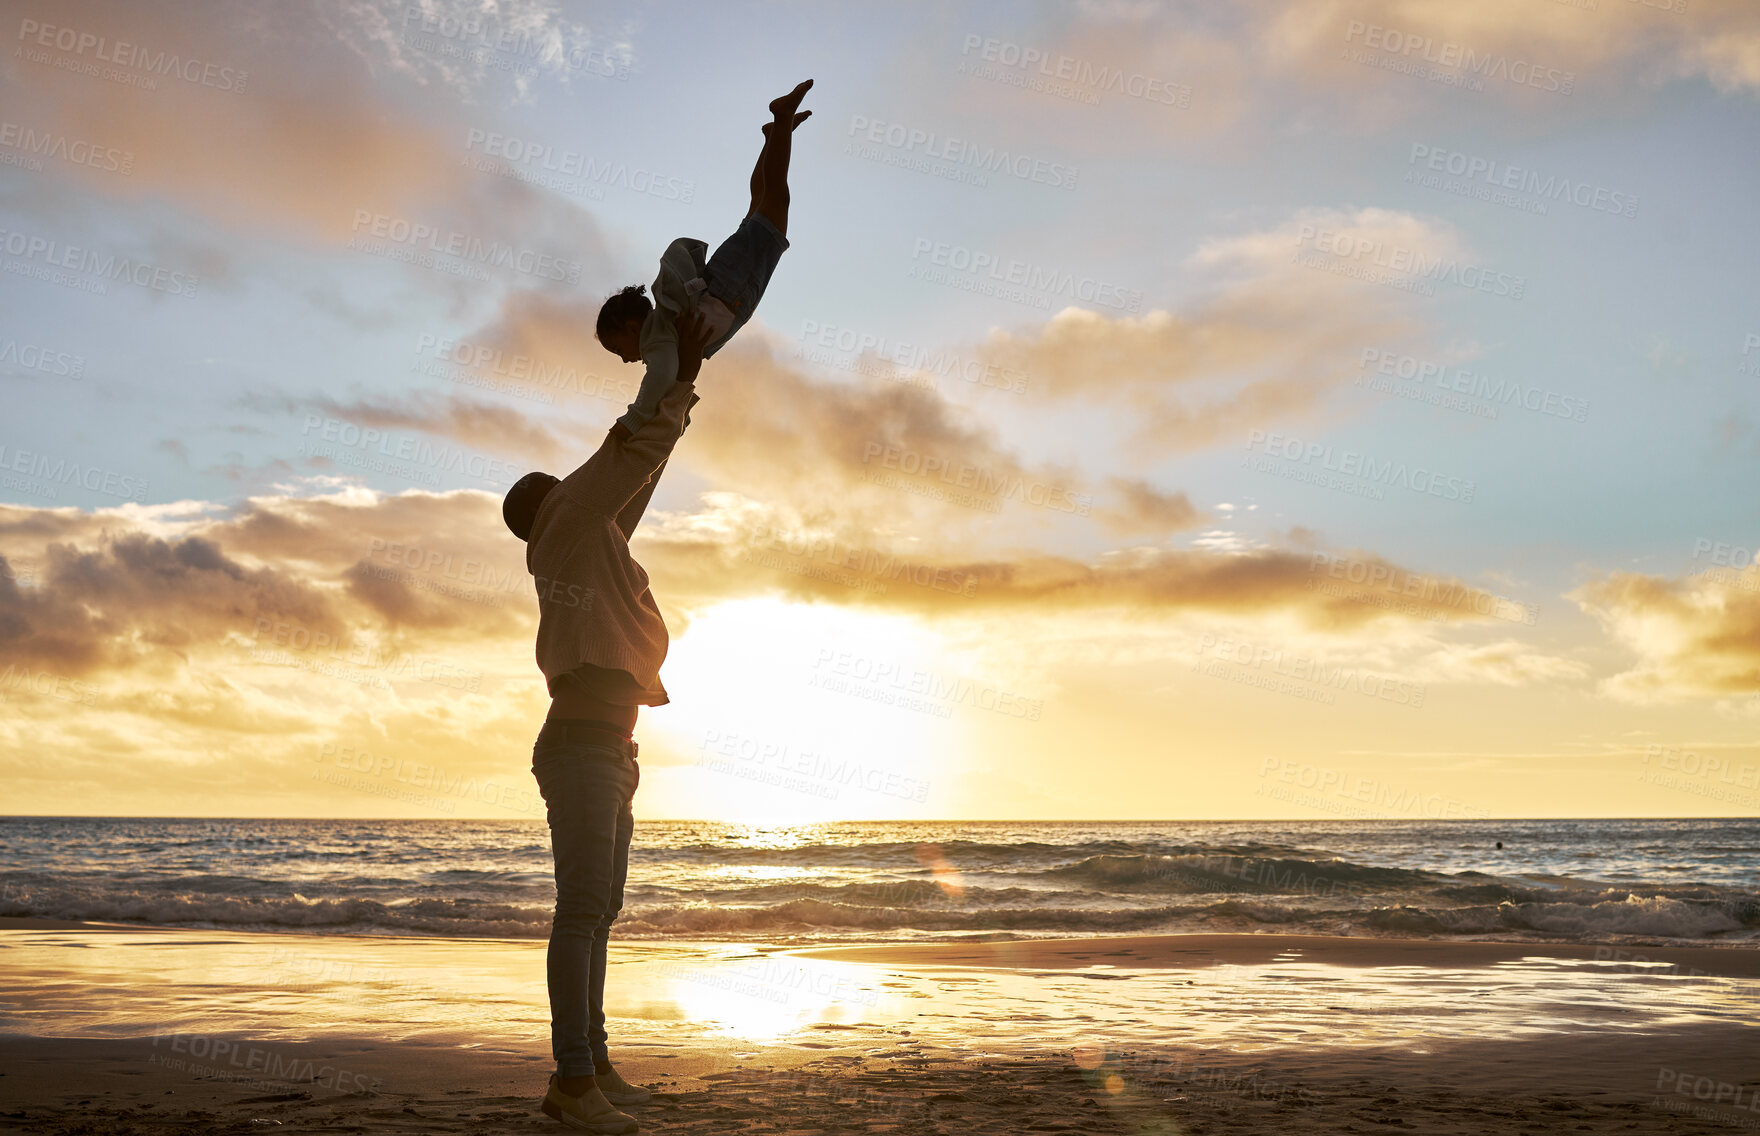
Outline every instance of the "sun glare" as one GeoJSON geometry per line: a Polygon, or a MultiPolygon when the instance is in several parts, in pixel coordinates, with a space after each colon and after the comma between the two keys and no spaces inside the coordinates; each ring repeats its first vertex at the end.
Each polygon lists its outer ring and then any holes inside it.
{"type": "Polygon", "coordinates": [[[727,602],[693,615],[687,629],[674,640],[664,673],[674,704],[655,710],[643,722],[645,790],[651,811],[665,815],[766,824],[798,824],[840,819],[886,819],[924,815],[960,748],[956,709],[923,695],[927,685],[949,670],[939,638],[915,620],[770,599],[727,602]]]}

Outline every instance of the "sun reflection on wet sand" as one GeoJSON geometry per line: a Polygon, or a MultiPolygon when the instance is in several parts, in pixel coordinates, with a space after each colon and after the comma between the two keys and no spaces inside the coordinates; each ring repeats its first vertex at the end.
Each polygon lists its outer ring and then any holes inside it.
{"type": "MultiPolygon", "coordinates": [[[[836,951],[765,951],[731,943],[614,944],[607,986],[608,1014],[620,1039],[683,1045],[678,1027],[699,1038],[831,1047],[885,1031],[965,1051],[1074,1050],[1100,1036],[1112,1043],[1220,1045],[1241,1053],[1298,1044],[1350,1047],[1474,1037],[1654,1031],[1698,1023],[1741,1024],[1751,1020],[1758,993],[1753,979],[1613,971],[1590,960],[1520,954],[1488,965],[1341,965],[1311,961],[1299,948],[1264,953],[1244,964],[1195,953],[1163,968],[1088,961],[1083,965],[952,966],[836,958],[836,951]]],[[[174,931],[10,930],[0,934],[0,965],[9,978],[0,1029],[43,1036],[143,1036],[155,1033],[240,1030],[265,1039],[369,1030],[390,1039],[443,1037],[536,1041],[548,1037],[543,942],[537,941],[414,939],[174,931]]],[[[996,943],[999,954],[1033,950],[1029,943],[996,943]]]]}

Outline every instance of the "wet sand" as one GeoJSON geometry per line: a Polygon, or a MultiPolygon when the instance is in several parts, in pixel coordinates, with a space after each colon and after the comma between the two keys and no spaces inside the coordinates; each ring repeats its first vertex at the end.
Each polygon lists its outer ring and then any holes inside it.
{"type": "MultiPolygon", "coordinates": [[[[657,1090],[654,1103],[631,1108],[647,1132],[1170,1133],[1520,1132],[1719,1133],[1760,1128],[1760,1029],[1753,1027],[1760,951],[1342,939],[1309,936],[1205,935],[893,944],[788,951],[743,943],[617,943],[608,984],[614,1056],[627,1077],[657,1090]]],[[[230,1133],[234,1132],[499,1133],[563,1131],[535,1110],[549,1068],[542,943],[140,929],[0,920],[0,1132],[230,1133]]]]}

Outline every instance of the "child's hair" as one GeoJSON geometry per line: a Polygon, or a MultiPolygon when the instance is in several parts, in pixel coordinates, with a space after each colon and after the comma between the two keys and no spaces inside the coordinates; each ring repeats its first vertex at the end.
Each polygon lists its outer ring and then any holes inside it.
{"type": "Polygon", "coordinates": [[[653,305],[645,295],[645,286],[638,284],[625,287],[607,299],[601,308],[596,321],[595,336],[602,342],[607,334],[620,329],[630,320],[644,321],[653,309],[653,305]]]}

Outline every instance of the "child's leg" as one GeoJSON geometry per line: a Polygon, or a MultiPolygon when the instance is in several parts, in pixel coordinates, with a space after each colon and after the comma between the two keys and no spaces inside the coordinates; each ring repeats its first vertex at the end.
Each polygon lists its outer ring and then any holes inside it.
{"type": "MultiPolygon", "coordinates": [[[[777,124],[766,122],[764,126],[764,147],[759,152],[759,159],[752,167],[752,208],[746,209],[746,217],[750,217],[759,210],[760,204],[764,203],[764,167],[771,156],[771,127],[777,124]]],[[[794,117],[794,125],[788,129],[793,130],[807,120],[812,111],[802,111],[794,117]]],[[[783,160],[783,192],[787,192],[787,158],[783,160]]],[[[787,217],[788,204],[786,200],[783,204],[783,217],[787,217]]]]}
{"type": "Polygon", "coordinates": [[[773,100],[770,106],[774,120],[763,127],[765,141],[752,175],[752,206],[747,215],[760,214],[772,223],[780,233],[786,234],[787,213],[790,200],[787,177],[791,154],[792,131],[813,112],[797,112],[796,108],[814,81],[806,80],[788,94],[773,100]]]}
{"type": "Polygon", "coordinates": [[[770,133],[769,123],[763,127],[765,142],[755,163],[750,182],[750,207],[746,216],[750,217],[757,212],[763,195],[765,155],[768,149],[770,133]]]}

